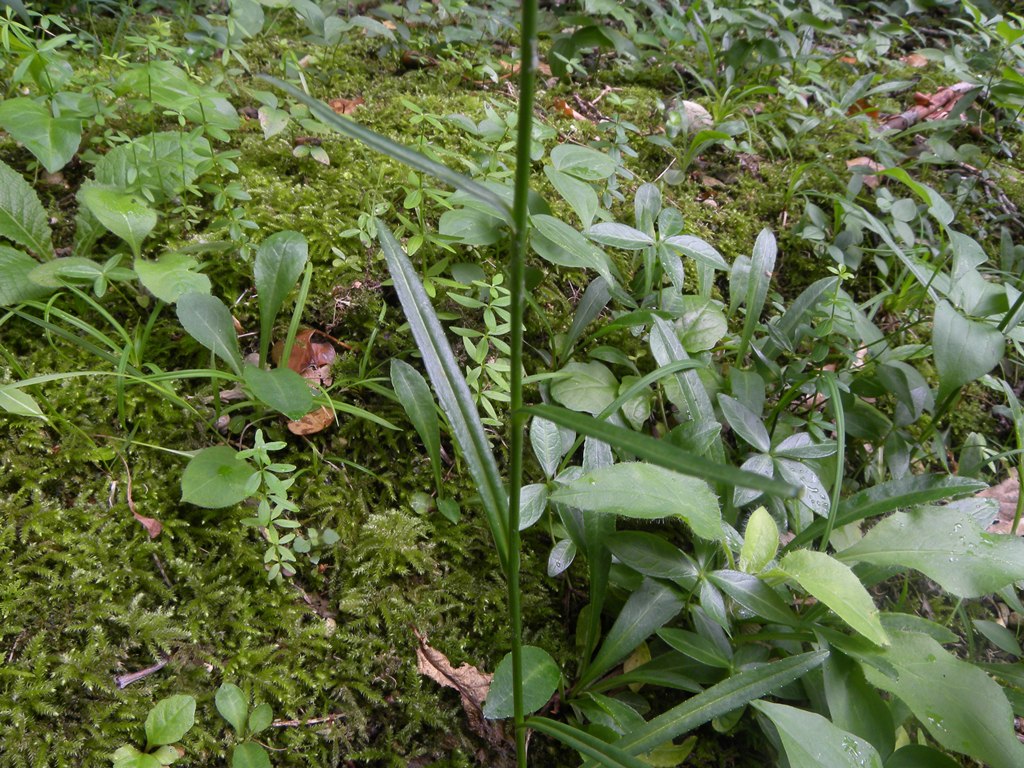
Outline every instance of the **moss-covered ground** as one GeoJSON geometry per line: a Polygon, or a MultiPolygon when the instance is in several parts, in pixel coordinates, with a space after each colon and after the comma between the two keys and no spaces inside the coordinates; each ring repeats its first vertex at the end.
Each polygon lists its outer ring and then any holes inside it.
{"type": "MultiPolygon", "coordinates": [[[[307,563],[284,585],[267,584],[259,535],[239,524],[247,509],[203,510],[178,500],[186,452],[248,435],[213,433],[209,382],[174,382],[171,386],[194,407],[188,411],[140,384],[128,388],[123,422],[114,379],[98,376],[53,381],[32,390],[47,411],[47,421],[0,417],[0,767],[106,765],[114,748],[141,742],[148,709],[164,696],[187,692],[198,699],[197,724],[184,741],[190,766],[222,765],[232,741],[212,702],[218,684],[233,681],[271,705],[277,720],[315,722],[275,726],[264,738],[276,766],[456,766],[508,764],[508,745],[489,743],[470,731],[457,692],[442,689],[416,671],[416,631],[453,661],[492,671],[507,650],[504,584],[487,530],[456,458],[445,469],[450,494],[463,504],[458,525],[412,502],[416,493],[433,492],[429,461],[399,405],[366,383],[385,379],[391,357],[414,358],[414,347],[377,252],[346,233],[377,205],[393,225],[409,184],[408,171],[351,140],[320,136],[331,165],[292,155],[298,128],[266,140],[256,119],[247,119],[219,150],[238,150],[236,180],[249,197],[237,207],[258,228],[253,243],[278,230],[301,231],[309,241],[315,276],[303,321],[357,347],[336,363],[334,395],[400,425],[398,431],[346,416],[337,427],[302,439],[286,432],[283,421],[265,415],[255,424],[289,445],[281,458],[299,466],[294,492],[302,525],[334,528],[341,538],[317,567],[307,563]],[[151,540],[131,513],[160,519],[163,533],[151,540]],[[166,666],[122,688],[117,678],[160,663],[166,666]]],[[[729,260],[747,253],[763,226],[777,231],[781,250],[774,287],[789,298],[826,273],[831,263],[796,230],[808,191],[818,200],[845,190],[847,146],[865,135],[860,126],[829,122],[775,149],[758,133],[751,148],[762,156],[758,170],[742,166],[734,154],[709,149],[665,195],[684,215],[688,232],[707,238],[729,260]]],[[[437,150],[443,159],[474,157],[481,148],[451,122],[415,121],[406,101],[437,119],[456,112],[479,122],[489,105],[505,114],[516,104],[507,81],[480,81],[453,59],[409,69],[394,51],[378,55],[378,44],[356,38],[332,48],[305,42],[300,27],[285,19],[244,49],[251,71],[275,71],[289,54],[314,57],[305,74],[313,96],[364,99],[352,117],[387,136],[437,150]]],[[[620,67],[608,56],[597,61],[586,83],[549,83],[539,97],[538,119],[563,141],[599,138],[595,125],[559,114],[555,99],[593,100],[608,86],[616,96],[601,105],[605,113],[638,126],[615,214],[629,221],[634,187],[659,177],[672,163],[668,154],[643,139],[663,129],[662,103],[678,95],[701,99],[671,68],[620,67]]],[[[539,531],[526,536],[523,561],[526,640],[554,651],[560,662],[572,664],[576,614],[586,598],[576,582],[545,575],[549,536],[539,531]]],[[[93,371],[106,366],[80,347],[15,317],[0,325],[0,383],[57,371],[93,371]]],[[[250,267],[235,250],[210,257],[206,272],[245,330],[259,325],[250,267]]],[[[149,361],[165,370],[200,367],[210,362],[166,312],[148,344],[149,361]]],[[[145,248],[152,254],[224,235],[206,198],[199,197],[200,215],[189,230],[164,217],[145,248]]],[[[70,168],[46,199],[60,246],[70,243],[75,187],[89,170],[70,168]]],[[[762,765],[760,759],[709,730],[691,761],[700,766],[762,765]]],[[[564,331],[571,319],[570,282],[551,275],[537,291],[551,329],[564,331]]],[[[129,329],[142,328],[147,315],[129,294],[113,294],[106,304],[129,329]]],[[[255,105],[250,93],[267,87],[240,71],[224,87],[237,108],[255,105]]],[[[497,247],[461,248],[452,260],[482,263],[492,273],[505,257],[497,247]]],[[[992,432],[987,407],[959,410],[954,430],[992,432]]],[[[24,170],[31,158],[8,137],[0,145],[2,159],[24,170]]],[[[538,743],[534,765],[564,765],[572,757],[538,743]]],[[[1009,168],[1003,187],[1012,202],[1024,206],[1021,176],[1009,168]]],[[[60,306],[101,326],[104,320],[67,294],[60,306]]],[[[428,242],[414,259],[427,266],[447,254],[428,242]]],[[[440,206],[427,204],[419,213],[434,228],[440,206]]],[[[118,27],[100,14],[94,23],[113,36],[118,27]]],[[[511,160],[508,150],[493,151],[499,166],[511,160]]],[[[539,172],[536,187],[557,200],[539,172]]],[[[141,121],[125,109],[124,130],[141,121]]],[[[200,72],[224,75],[215,61],[200,72]]]]}

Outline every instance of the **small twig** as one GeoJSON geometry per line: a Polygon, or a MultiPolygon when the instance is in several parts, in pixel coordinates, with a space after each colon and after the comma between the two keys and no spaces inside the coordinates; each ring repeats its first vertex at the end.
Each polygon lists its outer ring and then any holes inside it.
{"type": "Polygon", "coordinates": [[[323,724],[330,724],[347,716],[342,713],[336,713],[325,716],[307,719],[308,720],[276,720],[271,723],[271,727],[298,727],[323,724]]]}
{"type": "Polygon", "coordinates": [[[155,552],[152,555],[154,562],[160,573],[164,582],[169,588],[173,588],[173,583],[168,576],[163,566],[161,561],[155,552]]]}
{"type": "Polygon", "coordinates": [[[167,660],[163,659],[152,666],[135,672],[115,677],[115,682],[120,690],[133,683],[159,671],[166,666],[167,660]]]}

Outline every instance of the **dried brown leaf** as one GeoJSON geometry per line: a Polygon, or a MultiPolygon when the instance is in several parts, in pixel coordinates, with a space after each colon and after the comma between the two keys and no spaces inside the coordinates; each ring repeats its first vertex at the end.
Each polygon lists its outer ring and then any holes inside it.
{"type": "Polygon", "coordinates": [[[910,67],[915,68],[923,68],[928,66],[929,60],[923,55],[919,53],[911,53],[900,58],[900,61],[910,67]]]}
{"type": "MultiPolygon", "coordinates": [[[[1010,534],[1020,493],[1020,484],[1016,471],[1011,470],[1009,477],[997,485],[978,493],[977,497],[995,499],[999,505],[999,510],[997,518],[992,524],[988,526],[987,530],[993,533],[1010,534]]],[[[1022,523],[1017,530],[1018,535],[1024,535],[1024,523],[1022,523]]]]}
{"type": "MultiPolygon", "coordinates": [[[[851,170],[855,168],[865,168],[872,171],[877,172],[884,170],[884,166],[868,157],[864,156],[846,161],[847,168],[851,170]]],[[[880,183],[878,176],[873,174],[863,174],[862,179],[864,185],[871,189],[876,189],[880,183]]]]}
{"type": "Polygon", "coordinates": [[[334,420],[334,415],[330,408],[323,406],[308,413],[299,420],[289,421],[287,425],[288,430],[293,434],[301,436],[315,434],[327,428],[334,420]]]}
{"type": "Polygon", "coordinates": [[[348,115],[353,113],[366,102],[362,97],[357,97],[352,99],[340,98],[331,99],[328,104],[337,114],[344,115],[348,115]]]}
{"type": "Polygon", "coordinates": [[[491,764],[496,766],[515,765],[510,762],[510,740],[500,722],[487,720],[483,717],[482,708],[494,676],[466,663],[455,668],[444,654],[430,646],[425,636],[414,629],[418,644],[416,651],[418,672],[441,685],[458,691],[470,728],[490,745],[498,750],[498,756],[492,758],[491,764]]]}

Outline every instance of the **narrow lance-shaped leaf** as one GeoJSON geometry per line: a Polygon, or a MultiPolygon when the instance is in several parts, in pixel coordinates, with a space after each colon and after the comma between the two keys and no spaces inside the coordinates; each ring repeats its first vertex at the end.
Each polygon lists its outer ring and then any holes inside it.
{"type": "Polygon", "coordinates": [[[524,724],[529,728],[545,734],[576,750],[585,756],[598,760],[603,768],[650,768],[650,763],[631,755],[588,732],[562,722],[542,717],[529,717],[524,724]]]}
{"type": "MultiPolygon", "coordinates": [[[[798,655],[741,672],[691,697],[681,704],[650,720],[646,725],[634,730],[612,745],[632,755],[642,754],[771,692],[797,679],[818,666],[828,657],[828,651],[821,650],[798,655]]],[[[595,764],[589,761],[584,768],[595,768],[595,764]]]]}
{"type": "Polygon", "coordinates": [[[684,474],[731,486],[748,487],[785,497],[795,497],[800,490],[787,483],[710,460],[683,450],[667,442],[572,411],[548,405],[538,405],[525,408],[524,412],[535,415],[561,426],[598,439],[653,464],[684,474]]]}
{"type": "Polygon", "coordinates": [[[378,236],[401,304],[423,358],[427,372],[478,490],[502,566],[506,567],[507,551],[507,498],[498,468],[479,417],[474,400],[428,297],[411,263],[386,225],[378,220],[378,236]]]}
{"type": "Polygon", "coordinates": [[[798,550],[788,554],[780,563],[780,569],[810,594],[826,605],[855,630],[878,645],[888,645],[889,639],[880,621],[878,610],[867,591],[853,572],[845,565],[826,554],[809,550],[798,550]]]}
{"type": "Polygon", "coordinates": [[[265,365],[274,324],[288,294],[295,286],[305,266],[308,256],[308,246],[304,235],[291,231],[281,231],[271,235],[262,242],[256,252],[254,268],[254,279],[260,307],[260,364],[265,365]]]}
{"type": "Polygon", "coordinates": [[[683,607],[684,601],[674,590],[653,579],[645,579],[641,587],[630,595],[597,654],[577,683],[577,688],[583,689],[608,671],[631,652],[642,642],[672,619],[683,607]]]}
{"type": "Polygon", "coordinates": [[[440,427],[433,399],[428,386],[422,375],[409,364],[396,358],[392,360],[390,370],[391,382],[405,411],[425,446],[433,471],[436,489],[441,493],[441,476],[440,427]]]}
{"type": "Polygon", "coordinates": [[[774,270],[777,251],[776,239],[769,229],[763,229],[759,234],[753,249],[745,296],[746,314],[736,360],[743,360],[766,300],[769,284],[774,270]]]}

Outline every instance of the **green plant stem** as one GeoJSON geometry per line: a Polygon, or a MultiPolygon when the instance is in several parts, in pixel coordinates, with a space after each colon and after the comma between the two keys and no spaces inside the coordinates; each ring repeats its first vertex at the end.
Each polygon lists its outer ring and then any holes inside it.
{"type": "Polygon", "coordinates": [[[517,763],[520,768],[526,768],[526,731],[524,719],[522,649],[522,622],[520,592],[520,560],[519,509],[526,416],[522,413],[523,397],[523,326],[525,302],[525,261],[528,243],[528,200],[531,163],[531,141],[537,55],[537,0],[524,0],[521,13],[519,100],[513,210],[514,246],[510,267],[511,289],[511,341],[510,345],[511,379],[510,483],[507,545],[507,585],[511,632],[511,657],[513,677],[513,706],[517,763]]]}
{"type": "Polygon", "coordinates": [[[825,377],[825,382],[828,389],[830,402],[835,420],[836,450],[836,470],[830,502],[830,509],[819,548],[822,553],[826,551],[839,512],[840,498],[845,467],[845,414],[840,398],[840,393],[835,374],[829,372],[825,377]]]}

